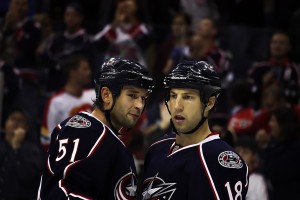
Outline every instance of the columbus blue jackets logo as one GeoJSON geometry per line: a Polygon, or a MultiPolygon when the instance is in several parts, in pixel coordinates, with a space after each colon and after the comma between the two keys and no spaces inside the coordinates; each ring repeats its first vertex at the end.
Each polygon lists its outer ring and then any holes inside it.
{"type": "Polygon", "coordinates": [[[220,153],[218,157],[218,160],[220,164],[224,167],[229,168],[235,168],[239,169],[242,168],[243,165],[242,161],[239,156],[235,153],[231,151],[225,151],[221,153],[220,153]]]}
{"type": "Polygon", "coordinates": [[[136,199],[137,181],[137,179],[134,173],[131,170],[131,172],[122,177],[117,183],[115,187],[115,190],[114,195],[116,200],[132,200],[136,199]]]}
{"type": "Polygon", "coordinates": [[[165,183],[164,180],[158,177],[158,175],[157,173],[155,177],[149,178],[144,181],[143,186],[144,189],[142,195],[142,200],[156,200],[161,199],[166,200],[170,200],[176,189],[174,186],[177,183],[165,183]]]}
{"type": "Polygon", "coordinates": [[[69,120],[66,124],[66,126],[68,126],[76,128],[87,128],[91,126],[91,122],[85,118],[81,116],[77,115],[76,115],[71,118],[69,120]]]}

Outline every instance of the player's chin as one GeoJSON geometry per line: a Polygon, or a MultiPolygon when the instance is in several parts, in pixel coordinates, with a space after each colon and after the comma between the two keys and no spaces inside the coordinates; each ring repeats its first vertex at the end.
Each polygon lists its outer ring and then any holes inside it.
{"type": "Polygon", "coordinates": [[[136,123],[140,117],[140,115],[134,114],[128,114],[128,120],[133,121],[136,123]]]}
{"type": "Polygon", "coordinates": [[[178,133],[183,133],[187,132],[187,130],[182,128],[177,128],[175,127],[178,133]]]}
{"type": "Polygon", "coordinates": [[[123,127],[129,128],[133,128],[135,126],[136,122],[132,123],[125,123],[127,124],[123,127]]]}
{"type": "Polygon", "coordinates": [[[138,120],[139,119],[133,119],[131,118],[127,120],[126,123],[126,127],[129,128],[133,128],[136,124],[138,120]]]}
{"type": "Polygon", "coordinates": [[[182,125],[184,124],[177,125],[179,124],[174,123],[174,126],[178,132],[183,133],[189,131],[186,126],[182,125]]]}

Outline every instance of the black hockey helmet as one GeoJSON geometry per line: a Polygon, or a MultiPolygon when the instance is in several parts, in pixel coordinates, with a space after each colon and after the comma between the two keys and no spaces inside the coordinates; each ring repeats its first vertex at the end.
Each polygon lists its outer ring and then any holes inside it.
{"type": "Polygon", "coordinates": [[[221,91],[221,81],[219,76],[214,69],[212,65],[204,61],[183,61],[176,66],[171,72],[170,74],[166,76],[164,80],[164,84],[166,89],[175,88],[185,88],[198,89],[200,92],[201,99],[204,104],[206,104],[211,96],[216,96],[217,98],[221,91]]]}
{"type": "Polygon", "coordinates": [[[114,96],[118,96],[121,90],[124,85],[131,85],[143,88],[147,90],[151,94],[154,83],[153,85],[153,80],[150,76],[148,70],[143,66],[137,62],[120,58],[107,58],[104,62],[97,70],[94,80],[95,84],[96,97],[98,98],[99,93],[101,88],[105,86],[109,87],[114,96]]]}

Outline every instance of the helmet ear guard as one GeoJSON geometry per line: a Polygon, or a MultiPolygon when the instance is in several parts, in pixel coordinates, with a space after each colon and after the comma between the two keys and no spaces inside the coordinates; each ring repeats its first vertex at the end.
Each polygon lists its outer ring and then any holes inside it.
{"type": "Polygon", "coordinates": [[[215,96],[216,98],[217,99],[221,91],[221,89],[220,88],[216,88],[208,86],[206,86],[201,89],[200,90],[200,94],[201,100],[205,106],[208,102],[210,98],[210,97],[215,96]]]}

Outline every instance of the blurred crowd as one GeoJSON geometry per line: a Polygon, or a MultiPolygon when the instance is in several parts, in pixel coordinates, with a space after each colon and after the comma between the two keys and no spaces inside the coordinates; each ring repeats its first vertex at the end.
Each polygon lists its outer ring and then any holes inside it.
{"type": "Polygon", "coordinates": [[[165,133],[171,132],[169,113],[164,105],[163,77],[179,62],[185,60],[205,60],[212,64],[220,74],[222,81],[222,92],[219,98],[217,107],[210,122],[211,129],[220,132],[221,137],[237,149],[248,165],[250,174],[249,199],[300,199],[300,162],[298,158],[300,149],[300,1],[294,0],[148,0],[73,1],[63,0],[58,1],[20,0],[0,0],[0,121],[1,125],[0,142],[0,199],[35,199],[38,184],[51,131],[62,119],[81,111],[91,111],[95,97],[93,75],[97,66],[106,58],[114,56],[135,60],[149,69],[155,81],[154,92],[148,100],[146,109],[135,128],[121,138],[133,153],[140,173],[142,173],[144,156],[148,146],[165,133]]]}

